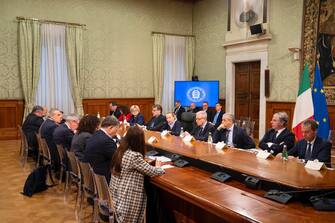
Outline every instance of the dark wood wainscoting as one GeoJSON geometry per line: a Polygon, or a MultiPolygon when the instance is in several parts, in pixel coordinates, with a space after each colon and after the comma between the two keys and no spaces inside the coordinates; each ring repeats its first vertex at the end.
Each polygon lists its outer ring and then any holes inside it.
{"type": "Polygon", "coordinates": [[[22,100],[0,100],[0,140],[5,140],[18,139],[19,135],[17,126],[22,125],[22,121],[24,110],[24,101],[22,100]]]}
{"type": "MultiPolygon", "coordinates": [[[[289,121],[288,126],[290,130],[292,127],[292,123],[295,105],[295,102],[278,102],[268,101],[266,104],[266,128],[270,128],[270,122],[274,113],[278,112],[283,111],[287,113],[289,117],[289,121]]],[[[328,105],[328,110],[330,121],[330,126],[333,131],[335,128],[335,107],[334,105],[330,105],[329,107],[328,105]]]]}
{"type": "Polygon", "coordinates": [[[108,98],[104,99],[83,99],[83,103],[84,111],[85,114],[96,114],[99,112],[101,117],[106,117],[109,113],[109,104],[112,102],[117,102],[120,108],[125,107],[129,108],[132,105],[138,105],[140,108],[141,112],[144,116],[146,121],[150,119],[152,115],[151,110],[152,110],[152,106],[154,103],[154,98],[108,98]]]}

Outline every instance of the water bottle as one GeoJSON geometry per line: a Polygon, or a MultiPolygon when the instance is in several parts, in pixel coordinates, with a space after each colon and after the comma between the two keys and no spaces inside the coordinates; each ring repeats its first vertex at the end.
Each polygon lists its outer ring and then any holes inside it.
{"type": "Polygon", "coordinates": [[[180,136],[182,139],[184,136],[184,132],[183,127],[181,127],[180,136]]]}
{"type": "Polygon", "coordinates": [[[209,131],[208,139],[208,143],[211,144],[213,143],[212,133],[210,132],[209,131]]]}
{"type": "Polygon", "coordinates": [[[101,113],[97,112],[97,118],[100,119],[100,114],[101,113]]]}
{"type": "Polygon", "coordinates": [[[283,147],[282,155],[282,159],[286,161],[288,160],[288,154],[287,147],[285,144],[283,147]]]}

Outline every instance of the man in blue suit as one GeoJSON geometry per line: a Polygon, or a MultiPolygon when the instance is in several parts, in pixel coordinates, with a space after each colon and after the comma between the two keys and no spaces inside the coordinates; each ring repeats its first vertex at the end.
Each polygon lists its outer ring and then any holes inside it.
{"type": "Polygon", "coordinates": [[[309,160],[313,160],[317,159],[321,162],[325,162],[325,164],[330,165],[331,149],[331,143],[317,136],[317,132],[318,124],[313,120],[307,120],[302,123],[301,127],[303,138],[305,139],[299,140],[296,144],[288,153],[289,156],[294,156],[300,159],[309,160]]]}
{"type": "Polygon", "coordinates": [[[152,106],[152,112],[153,116],[146,125],[148,130],[157,131],[161,131],[166,122],[166,120],[165,116],[162,115],[162,106],[158,104],[156,104],[152,106]]]}
{"type": "Polygon", "coordinates": [[[75,131],[78,127],[79,123],[79,118],[78,116],[74,114],[70,114],[65,117],[65,123],[62,124],[58,126],[55,130],[53,134],[53,137],[55,144],[58,144],[63,146],[63,148],[67,149],[69,152],[71,147],[72,141],[72,139],[74,135],[75,131]]]}
{"type": "Polygon", "coordinates": [[[96,131],[92,136],[92,137],[87,140],[85,152],[84,156],[85,161],[89,162],[93,169],[96,174],[104,175],[108,183],[109,183],[111,177],[111,173],[110,169],[113,155],[117,148],[116,140],[114,138],[119,128],[119,123],[118,119],[114,116],[108,116],[102,121],[100,130],[96,131]]]}
{"type": "Polygon", "coordinates": [[[57,150],[56,145],[53,138],[53,134],[55,130],[59,125],[61,122],[63,118],[63,114],[62,113],[59,109],[55,108],[54,108],[49,111],[49,115],[47,119],[43,122],[40,128],[40,131],[41,137],[45,139],[49,149],[51,157],[51,161],[55,170],[59,170],[60,165],[59,156],[57,150]]]}
{"type": "Polygon", "coordinates": [[[287,146],[287,150],[289,150],[294,146],[295,138],[294,134],[289,130],[287,128],[288,119],[288,115],[284,112],[278,112],[274,114],[272,118],[271,123],[272,128],[264,135],[262,139],[259,143],[259,147],[264,150],[266,150],[271,153],[275,155],[282,152],[284,144],[285,145],[287,146]]]}
{"type": "Polygon", "coordinates": [[[213,142],[215,143],[219,142],[223,142],[232,147],[244,149],[248,149],[255,148],[255,144],[253,140],[247,134],[245,130],[239,127],[234,124],[235,118],[234,120],[234,115],[227,113],[225,113],[222,117],[222,122],[216,130],[215,130],[213,138],[213,142]]]}
{"type": "Polygon", "coordinates": [[[176,119],[176,117],[175,113],[171,112],[170,112],[166,114],[166,118],[167,122],[163,127],[162,130],[166,130],[170,132],[170,134],[178,136],[180,135],[182,125],[181,122],[176,119]]]}
{"type": "Polygon", "coordinates": [[[216,112],[213,116],[213,119],[211,121],[215,128],[216,130],[221,123],[223,114],[222,107],[222,105],[219,101],[216,105],[215,110],[216,108],[216,112]]]}
{"type": "Polygon", "coordinates": [[[207,121],[207,115],[206,111],[198,111],[196,114],[196,126],[191,133],[185,132],[185,135],[189,135],[190,134],[197,140],[203,141],[207,141],[209,136],[209,134],[213,134],[214,130],[215,130],[214,125],[207,121]]]}

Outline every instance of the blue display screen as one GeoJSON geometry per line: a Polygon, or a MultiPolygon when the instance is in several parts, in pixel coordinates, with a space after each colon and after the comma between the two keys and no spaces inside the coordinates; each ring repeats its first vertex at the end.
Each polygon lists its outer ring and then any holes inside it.
{"type": "Polygon", "coordinates": [[[192,102],[196,104],[197,107],[201,107],[203,102],[207,101],[210,107],[215,107],[215,105],[219,100],[219,81],[175,81],[174,97],[175,101],[178,100],[180,101],[182,106],[189,106],[192,102]]]}

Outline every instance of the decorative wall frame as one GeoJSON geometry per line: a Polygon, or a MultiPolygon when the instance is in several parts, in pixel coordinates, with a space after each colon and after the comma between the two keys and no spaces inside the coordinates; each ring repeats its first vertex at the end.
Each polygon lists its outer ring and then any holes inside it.
{"type": "Polygon", "coordinates": [[[316,62],[318,62],[320,66],[321,75],[323,78],[324,87],[328,105],[335,105],[335,0],[305,0],[304,3],[303,39],[303,59],[301,63],[301,71],[303,70],[303,66],[307,63],[311,81],[312,84],[314,80],[314,74],[316,62]]]}

